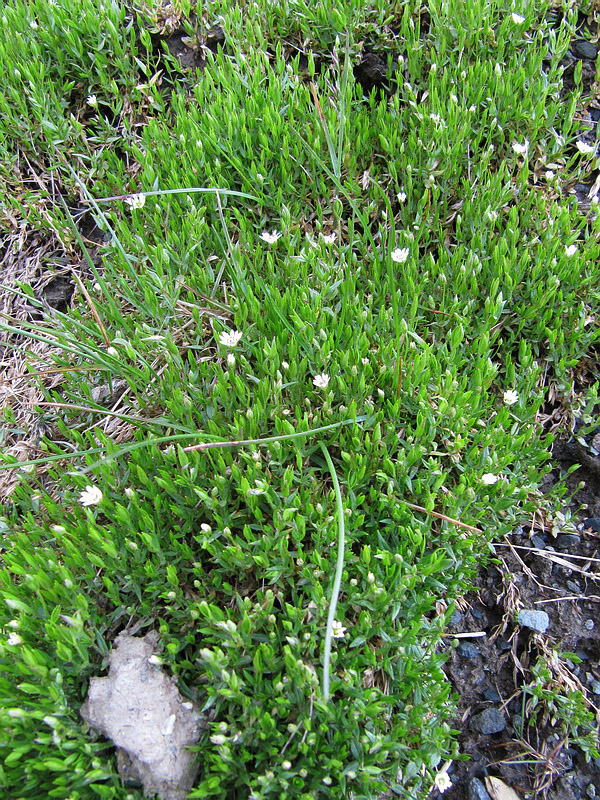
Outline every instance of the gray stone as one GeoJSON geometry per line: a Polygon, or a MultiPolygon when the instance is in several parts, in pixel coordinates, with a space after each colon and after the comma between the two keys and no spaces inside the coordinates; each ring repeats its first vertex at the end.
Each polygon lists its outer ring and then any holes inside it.
{"type": "Polygon", "coordinates": [[[468,800],[492,800],[484,785],[478,778],[472,778],[469,783],[468,788],[468,800]]]}
{"type": "Polygon", "coordinates": [[[521,626],[526,627],[536,632],[543,633],[547,630],[550,621],[547,613],[543,611],[523,609],[518,612],[518,622],[521,626]]]}
{"type": "Polygon", "coordinates": [[[588,518],[583,521],[583,525],[584,529],[590,529],[595,532],[600,532],[600,516],[595,518],[588,518]]]}
{"type": "Polygon", "coordinates": [[[470,722],[471,728],[484,735],[489,735],[503,731],[506,726],[506,722],[501,712],[495,708],[488,708],[471,718],[470,722]]]}
{"type": "Polygon", "coordinates": [[[594,680],[591,685],[591,689],[594,695],[600,695],[600,681],[596,680],[594,680]]]}
{"type": "Polygon", "coordinates": [[[590,619],[586,619],[584,623],[584,626],[586,630],[593,630],[595,625],[594,620],[590,619]]]}
{"type": "Polygon", "coordinates": [[[563,551],[568,551],[578,547],[581,541],[581,537],[577,534],[568,533],[558,534],[556,541],[556,549],[563,551]]]}
{"type": "Polygon", "coordinates": [[[142,783],[146,796],[160,795],[161,800],[185,800],[193,785],[199,766],[196,755],[186,748],[197,743],[201,727],[201,715],[180,695],[175,682],[149,659],[154,655],[159,636],[152,632],[141,638],[122,633],[118,637],[109,658],[109,673],[107,677],[91,679],[87,698],[81,709],[81,715],[90,726],[113,741],[117,748],[119,774],[126,780],[136,779],[142,783]]]}
{"type": "Polygon", "coordinates": [[[573,50],[576,56],[581,59],[592,60],[596,60],[597,51],[595,46],[590,41],[580,40],[573,43],[573,50]]]}
{"type": "Polygon", "coordinates": [[[597,795],[596,791],[596,787],[592,784],[591,783],[587,786],[586,791],[586,795],[590,798],[595,798],[597,795]]]}
{"type": "Polygon", "coordinates": [[[461,640],[458,645],[457,651],[462,657],[467,658],[476,658],[480,654],[478,648],[472,643],[461,640]]]}
{"type": "Polygon", "coordinates": [[[531,545],[539,549],[544,549],[546,545],[545,539],[539,535],[534,535],[531,539],[531,545]]]}
{"type": "Polygon", "coordinates": [[[580,584],[576,581],[571,580],[567,580],[566,583],[567,588],[572,592],[573,592],[577,594],[581,592],[581,588],[580,584]]]}
{"type": "Polygon", "coordinates": [[[500,702],[501,698],[497,691],[494,687],[487,687],[483,692],[483,696],[486,701],[493,702],[500,702]]]}

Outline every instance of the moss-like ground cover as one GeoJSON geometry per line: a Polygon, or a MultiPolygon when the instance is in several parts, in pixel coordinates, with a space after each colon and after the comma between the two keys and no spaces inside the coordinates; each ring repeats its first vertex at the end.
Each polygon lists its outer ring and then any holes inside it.
{"type": "Polygon", "coordinates": [[[0,785],[10,798],[139,798],[141,792],[121,785],[111,745],[91,738],[78,712],[91,676],[101,673],[118,630],[160,631],[163,663],[209,720],[197,748],[202,770],[190,798],[376,798],[389,786],[401,798],[425,797],[456,751],[449,723],[453,706],[440,647],[449,612],[493,542],[538,508],[550,443],[537,417],[548,396],[595,404],[594,388],[576,380],[581,363],[595,359],[598,337],[598,222],[566,197],[563,182],[586,178],[596,166],[595,150],[581,134],[576,112],[582,94],[562,92],[562,59],[586,8],[541,0],[512,6],[499,0],[310,4],[291,2],[123,5],[105,0],[15,0],[3,6],[0,52],[0,172],[5,259],[36,266],[4,274],[4,374],[36,395],[26,414],[16,393],[4,393],[4,497],[0,619],[0,785]],[[184,71],[164,42],[178,34],[201,68],[184,71]],[[378,86],[366,94],[357,79],[367,54],[380,65],[378,86]],[[54,309],[43,291],[59,275],[75,293],[54,309]],[[338,576],[337,608],[330,607],[338,576]]]}

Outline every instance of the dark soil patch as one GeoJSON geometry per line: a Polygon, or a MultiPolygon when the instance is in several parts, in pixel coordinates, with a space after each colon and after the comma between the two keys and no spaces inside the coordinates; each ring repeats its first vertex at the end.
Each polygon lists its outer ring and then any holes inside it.
{"type": "Polygon", "coordinates": [[[531,717],[527,704],[531,695],[522,691],[533,679],[531,669],[540,658],[550,665],[554,685],[563,692],[581,689],[597,719],[600,695],[600,562],[590,561],[600,557],[600,459],[572,440],[557,440],[553,452],[555,468],[547,479],[547,490],[574,464],[581,465],[565,479],[572,495],[573,528],[537,519],[517,530],[496,548],[498,562],[482,568],[475,583],[476,588],[460,600],[448,632],[458,638],[458,648],[450,650],[445,672],[459,698],[454,727],[459,730],[460,753],[470,756],[467,762],[454,762],[448,771],[454,785],[444,795],[445,800],[489,800],[483,781],[488,776],[496,776],[523,797],[544,797],[553,800],[582,800],[600,795],[600,758],[586,762],[583,752],[565,737],[559,723],[552,725],[552,715],[540,710],[534,725],[526,724],[531,717]],[[521,609],[546,612],[549,623],[545,633],[536,632],[515,621],[521,609]],[[566,655],[554,663],[552,653],[575,653],[580,663],[566,655]]]}

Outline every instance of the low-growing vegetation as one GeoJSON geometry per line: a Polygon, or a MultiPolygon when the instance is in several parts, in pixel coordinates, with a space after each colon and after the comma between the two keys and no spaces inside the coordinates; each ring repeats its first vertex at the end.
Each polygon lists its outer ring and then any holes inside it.
{"type": "MultiPolygon", "coordinates": [[[[565,2],[510,5],[498,0],[317,4],[286,2],[127,5],[105,0],[17,0],[4,4],[0,48],[0,173],[6,271],[2,279],[4,346],[0,682],[1,786],[13,798],[141,798],[141,791],[121,783],[111,742],[92,738],[79,713],[91,676],[101,674],[118,631],[159,631],[162,663],[206,718],[197,751],[201,771],[189,798],[377,798],[390,787],[399,798],[426,797],[457,752],[451,725],[453,702],[444,672],[443,633],[453,605],[497,540],[543,503],[539,488],[548,467],[550,437],[538,420],[542,403],[585,402],[591,381],[582,379],[581,364],[596,363],[599,300],[597,216],[582,214],[565,189],[596,169],[596,155],[577,120],[582,91],[564,92],[562,60],[581,17],[594,11],[565,2]],[[177,39],[197,63],[187,70],[166,45],[177,39]],[[359,65],[377,62],[375,85],[364,87],[359,65]],[[66,292],[53,303],[49,287],[66,292]]],[[[568,701],[553,701],[569,735],[593,754],[592,717],[575,695],[578,726],[564,716],[568,701]]],[[[550,691],[548,669],[541,664],[523,695],[534,716],[550,691]]]]}

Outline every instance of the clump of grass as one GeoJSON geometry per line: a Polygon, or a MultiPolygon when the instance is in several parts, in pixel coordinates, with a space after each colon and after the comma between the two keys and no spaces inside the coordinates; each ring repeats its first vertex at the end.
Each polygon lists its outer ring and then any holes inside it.
{"type": "MultiPolygon", "coordinates": [[[[572,163],[573,109],[560,98],[560,59],[568,44],[572,18],[552,29],[541,6],[517,23],[499,2],[389,9],[350,2],[329,13],[261,3],[244,10],[227,3],[220,10],[227,45],[192,80],[163,92],[146,41],[121,6],[56,0],[70,43],[78,29],[85,46],[64,47],[43,78],[36,73],[55,24],[33,30],[27,5],[18,1],[9,13],[18,38],[0,54],[13,92],[25,91],[18,118],[5,115],[2,176],[32,148],[49,160],[57,181],[89,206],[109,238],[99,262],[90,257],[69,312],[50,311],[27,285],[13,287],[42,317],[29,324],[6,323],[6,333],[36,341],[62,379],[40,405],[52,427],[37,458],[20,464],[19,483],[5,504],[1,618],[0,717],[10,751],[0,768],[0,781],[17,797],[126,798],[108,744],[90,740],[77,713],[90,677],[102,669],[116,633],[127,626],[160,631],[164,664],[210,721],[197,746],[202,771],[191,797],[376,797],[390,785],[399,797],[426,797],[443,762],[458,756],[448,721],[453,707],[438,648],[445,621],[436,601],[460,594],[493,536],[508,531],[531,510],[549,455],[535,418],[549,385],[565,393],[578,363],[593,351],[599,333],[585,321],[597,311],[595,220],[588,225],[549,182],[539,192],[539,163],[572,163]],[[365,31],[403,59],[392,97],[362,96],[351,70],[365,31]],[[331,54],[329,62],[287,60],[277,35],[310,31],[331,54]],[[58,104],[40,116],[37,94],[52,98],[74,80],[80,94],[72,103],[87,125],[58,104]],[[97,63],[92,57],[98,12],[113,21],[97,63]]],[[[9,205],[25,226],[41,224],[29,201],[45,194],[22,183],[22,201],[9,205]]],[[[63,207],[45,206],[67,249],[78,242],[63,207]]],[[[7,441],[25,435],[7,413],[7,441]]]]}

